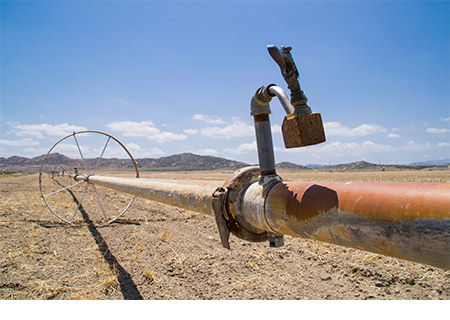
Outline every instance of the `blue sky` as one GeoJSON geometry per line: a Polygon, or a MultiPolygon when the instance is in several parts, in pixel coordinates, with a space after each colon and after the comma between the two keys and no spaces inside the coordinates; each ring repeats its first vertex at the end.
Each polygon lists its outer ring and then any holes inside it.
{"type": "MultiPolygon", "coordinates": [[[[101,130],[113,135],[127,145],[135,157],[158,157],[185,152],[218,156],[257,164],[253,120],[250,115],[250,99],[258,86],[276,83],[287,90],[278,68],[267,53],[266,46],[270,44],[291,46],[293,56],[301,74],[300,81],[313,112],[321,112],[328,142],[316,146],[286,150],[283,145],[280,128],[284,115],[283,109],[275,99],[271,104],[276,162],[289,161],[300,164],[330,164],[364,160],[376,163],[403,163],[450,158],[449,45],[449,1],[439,1],[107,1],[49,2],[41,1],[1,1],[1,67],[0,156],[39,156],[64,136],[78,130],[101,130]]],[[[88,155],[96,157],[101,145],[86,146],[88,155]]]]}

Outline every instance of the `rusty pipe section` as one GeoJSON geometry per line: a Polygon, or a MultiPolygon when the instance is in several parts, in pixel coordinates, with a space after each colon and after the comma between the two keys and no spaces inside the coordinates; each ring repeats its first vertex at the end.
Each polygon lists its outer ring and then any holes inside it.
{"type": "Polygon", "coordinates": [[[240,205],[241,212],[237,214],[238,218],[260,230],[297,237],[308,238],[427,264],[441,268],[450,269],[450,183],[357,183],[329,182],[323,183],[301,182],[289,182],[281,181],[269,188],[257,182],[249,186],[242,197],[240,205]]]}
{"type": "MultiPolygon", "coordinates": [[[[257,179],[243,189],[231,191],[226,204],[229,208],[241,227],[255,234],[267,233],[292,236],[312,239],[431,265],[439,268],[450,269],[450,183],[391,183],[299,182],[257,179]]],[[[209,215],[213,214],[211,196],[219,185],[223,185],[223,181],[199,180],[171,180],[93,176],[78,176],[77,179],[85,179],[91,183],[137,196],[209,215]]]]}
{"type": "Polygon", "coordinates": [[[212,207],[211,196],[216,188],[224,182],[219,181],[192,180],[166,180],[154,179],[132,178],[97,176],[88,176],[86,180],[90,183],[151,200],[160,202],[205,214],[212,215],[212,207]]]}

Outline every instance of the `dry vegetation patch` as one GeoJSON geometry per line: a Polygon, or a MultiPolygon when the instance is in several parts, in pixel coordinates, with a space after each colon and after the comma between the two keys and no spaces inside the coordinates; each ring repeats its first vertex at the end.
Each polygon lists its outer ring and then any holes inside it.
{"type": "MultiPolygon", "coordinates": [[[[221,247],[213,217],[207,216],[138,198],[128,212],[114,224],[103,226],[78,220],[73,226],[62,223],[49,212],[40,198],[37,175],[0,178],[0,299],[302,299],[448,299],[450,292],[450,272],[420,264],[304,239],[286,237],[284,248],[269,248],[266,243],[248,243],[232,237],[230,251],[221,247]]],[[[449,182],[449,171],[339,173],[323,172],[297,172],[281,171],[279,175],[290,180],[321,181],[392,181],[449,182]]],[[[178,179],[204,179],[225,181],[233,172],[169,172],[144,173],[143,177],[178,179]]]]}

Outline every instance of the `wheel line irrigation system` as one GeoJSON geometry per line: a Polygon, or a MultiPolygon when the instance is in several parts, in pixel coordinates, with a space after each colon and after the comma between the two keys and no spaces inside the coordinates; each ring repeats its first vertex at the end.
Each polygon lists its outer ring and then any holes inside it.
{"type": "Polygon", "coordinates": [[[79,210],[88,186],[92,187],[105,219],[111,222],[122,216],[132,203],[135,196],[152,200],[214,216],[218,228],[220,241],[224,247],[230,248],[229,241],[230,233],[244,240],[255,242],[268,241],[271,247],[283,246],[283,235],[312,239],[426,264],[445,269],[450,269],[450,183],[365,183],[343,182],[308,182],[284,181],[276,172],[270,120],[270,100],[276,96],[287,114],[281,127],[286,148],[301,147],[325,142],[325,135],[320,114],[311,112],[306,97],[299,84],[299,74],[288,47],[268,46],[269,53],[278,65],[291,93],[289,99],[283,89],[273,84],[257,89],[251,100],[251,114],[254,119],[259,166],[243,168],[236,172],[226,181],[166,180],[140,178],[136,162],[123,144],[108,134],[97,131],[75,132],[57,142],[44,158],[39,175],[39,183],[42,196],[52,212],[59,218],[70,224],[79,210]],[[72,136],[74,140],[86,173],[73,172],[61,165],[55,167],[50,174],[55,177],[67,177],[73,183],[49,193],[44,192],[42,185],[49,156],[55,147],[72,136]],[[117,142],[130,157],[136,176],[132,178],[116,177],[95,174],[110,140],[117,142]],[[80,134],[101,134],[108,138],[94,169],[90,172],[77,139],[80,134]],[[79,185],[85,185],[85,190],[69,220],[63,218],[47,199],[79,185]],[[96,186],[101,186],[133,196],[128,204],[112,218],[106,216],[96,186]]]}

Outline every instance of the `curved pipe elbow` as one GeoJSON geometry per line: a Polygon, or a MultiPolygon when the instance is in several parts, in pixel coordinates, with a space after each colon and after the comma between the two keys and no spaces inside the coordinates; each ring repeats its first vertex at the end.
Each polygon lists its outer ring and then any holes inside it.
{"type": "Polygon", "coordinates": [[[282,88],[278,86],[274,85],[270,85],[267,87],[267,91],[268,91],[270,95],[275,96],[279,99],[280,103],[284,109],[287,115],[295,113],[294,112],[294,107],[292,106],[288,97],[282,88]]]}
{"type": "Polygon", "coordinates": [[[267,87],[261,86],[263,87],[258,88],[251,100],[251,116],[253,116],[263,114],[269,114],[271,113],[269,104],[272,98],[272,97],[267,91],[267,87]]]}

